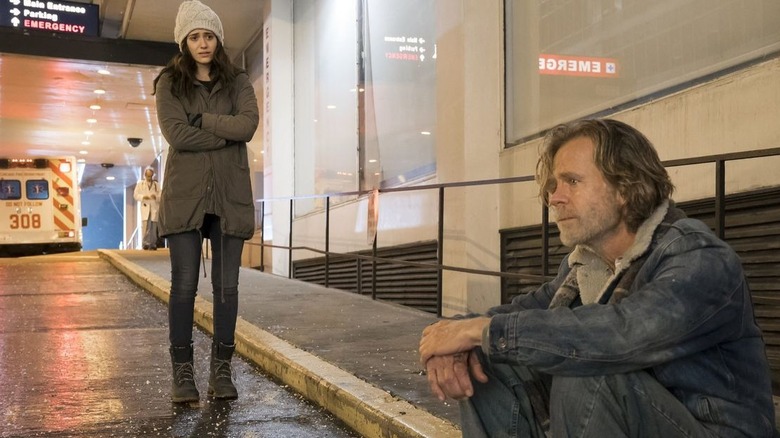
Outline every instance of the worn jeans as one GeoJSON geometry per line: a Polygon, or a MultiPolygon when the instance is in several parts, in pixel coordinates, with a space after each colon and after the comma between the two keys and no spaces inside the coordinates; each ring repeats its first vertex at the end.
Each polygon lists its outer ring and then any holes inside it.
{"type": "Polygon", "coordinates": [[[538,438],[548,436],[556,438],[585,437],[624,437],[671,438],[682,437],[701,438],[715,436],[690,414],[688,409],[654,378],[645,372],[584,377],[547,376],[546,383],[531,386],[550,391],[539,398],[527,390],[531,373],[526,367],[495,364],[484,367],[489,379],[486,385],[473,380],[475,393],[471,398],[460,402],[461,422],[464,437],[529,437],[538,438]],[[535,416],[534,401],[549,399],[550,428],[538,422],[537,417],[545,417],[546,411],[535,416]]]}
{"type": "Polygon", "coordinates": [[[211,280],[213,292],[214,340],[226,345],[233,345],[238,307],[238,280],[244,239],[222,234],[219,217],[212,215],[207,215],[202,229],[167,236],[171,262],[171,289],[169,305],[169,341],[172,346],[189,346],[192,341],[193,311],[201,265],[202,239],[207,236],[211,240],[212,254],[211,280]]]}

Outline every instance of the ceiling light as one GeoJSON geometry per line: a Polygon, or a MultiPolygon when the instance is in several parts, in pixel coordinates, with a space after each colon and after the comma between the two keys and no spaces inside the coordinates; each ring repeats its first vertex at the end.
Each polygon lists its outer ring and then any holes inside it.
{"type": "Polygon", "coordinates": [[[112,74],[106,69],[99,69],[98,72],[99,74],[104,75],[108,75],[112,74]]]}
{"type": "Polygon", "coordinates": [[[115,180],[115,177],[113,176],[108,176],[107,175],[106,180],[111,181],[115,180]]]}
{"type": "Polygon", "coordinates": [[[378,161],[375,159],[371,159],[370,158],[369,163],[375,163],[378,161]]]}
{"type": "Polygon", "coordinates": [[[327,109],[336,109],[336,106],[334,105],[329,105],[328,104],[327,109]]]}
{"type": "Polygon", "coordinates": [[[94,93],[97,94],[101,95],[106,93],[106,91],[102,89],[96,89],[95,88],[94,93]]]}
{"type": "Polygon", "coordinates": [[[88,131],[84,131],[84,134],[89,136],[94,134],[93,131],[86,130],[88,131]]]}
{"type": "Polygon", "coordinates": [[[78,152],[80,153],[78,154],[84,155],[88,154],[88,151],[84,150],[82,150],[78,152]]]}
{"type": "Polygon", "coordinates": [[[78,160],[77,158],[77,163],[85,163],[86,161],[87,160],[83,158],[79,158],[78,160]]]}
{"type": "Polygon", "coordinates": [[[94,118],[90,118],[86,120],[88,124],[89,123],[92,124],[97,123],[97,120],[94,118]]]}
{"type": "Polygon", "coordinates": [[[91,144],[89,141],[82,141],[82,143],[80,144],[87,146],[91,144]]]}
{"type": "Polygon", "coordinates": [[[422,130],[421,135],[425,135],[427,136],[431,135],[431,132],[427,131],[423,131],[422,130]]]}
{"type": "Polygon", "coordinates": [[[101,108],[101,106],[97,104],[93,104],[92,106],[91,104],[89,108],[93,110],[100,110],[101,108]]]}

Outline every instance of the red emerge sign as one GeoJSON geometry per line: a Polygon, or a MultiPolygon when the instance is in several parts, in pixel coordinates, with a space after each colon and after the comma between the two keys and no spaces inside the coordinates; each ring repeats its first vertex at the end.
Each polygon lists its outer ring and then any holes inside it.
{"type": "Polygon", "coordinates": [[[547,75],[581,76],[592,77],[618,77],[618,65],[617,60],[610,58],[604,58],[573,56],[566,56],[547,54],[539,54],[539,70],[540,74],[547,75]]]}

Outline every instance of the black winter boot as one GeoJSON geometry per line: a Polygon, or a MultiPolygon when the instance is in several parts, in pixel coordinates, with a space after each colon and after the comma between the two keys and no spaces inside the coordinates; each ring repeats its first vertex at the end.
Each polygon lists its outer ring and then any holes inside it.
{"type": "Polygon", "coordinates": [[[231,359],[235,349],[235,345],[227,345],[214,341],[212,345],[209,383],[208,390],[208,396],[220,399],[235,399],[239,396],[232,380],[232,376],[231,359]]]}
{"type": "Polygon", "coordinates": [[[176,403],[191,402],[197,402],[199,399],[199,393],[195,384],[194,376],[193,355],[193,346],[187,347],[176,347],[172,346],[169,348],[173,370],[173,377],[171,397],[172,401],[176,403]]]}

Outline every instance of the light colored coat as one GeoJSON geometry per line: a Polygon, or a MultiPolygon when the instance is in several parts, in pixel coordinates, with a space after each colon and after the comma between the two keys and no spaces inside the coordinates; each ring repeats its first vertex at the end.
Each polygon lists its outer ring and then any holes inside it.
{"type": "Polygon", "coordinates": [[[153,180],[150,185],[145,179],[137,183],[134,190],[134,197],[141,205],[141,216],[144,221],[151,219],[154,223],[158,221],[158,216],[160,195],[161,195],[158,182],[153,180]],[[149,197],[149,199],[144,199],[145,195],[149,197]],[[155,199],[151,199],[153,195],[155,199]]]}

